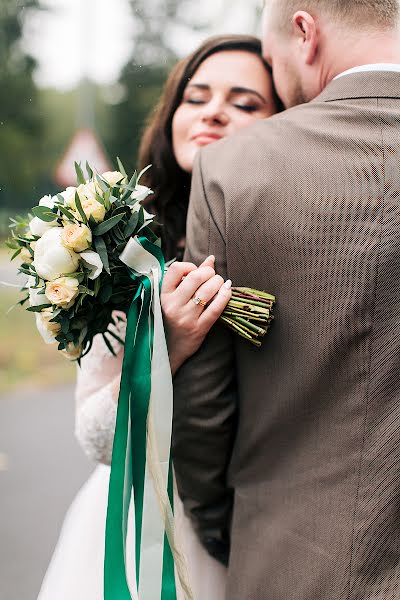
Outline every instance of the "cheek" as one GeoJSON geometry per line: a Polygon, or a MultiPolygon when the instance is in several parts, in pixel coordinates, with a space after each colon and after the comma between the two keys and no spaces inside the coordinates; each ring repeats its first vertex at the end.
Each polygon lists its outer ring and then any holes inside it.
{"type": "Polygon", "coordinates": [[[192,172],[195,150],[190,140],[191,131],[194,118],[183,104],[176,110],[172,123],[172,143],[174,155],[177,162],[182,169],[187,172],[192,172]]]}

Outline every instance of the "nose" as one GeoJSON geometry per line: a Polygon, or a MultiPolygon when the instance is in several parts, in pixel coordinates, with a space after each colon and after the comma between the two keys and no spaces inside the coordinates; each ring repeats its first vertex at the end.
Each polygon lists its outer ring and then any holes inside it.
{"type": "Polygon", "coordinates": [[[214,98],[204,105],[202,115],[202,121],[206,123],[216,124],[226,126],[229,121],[229,117],[225,109],[225,104],[222,99],[214,98]]]}

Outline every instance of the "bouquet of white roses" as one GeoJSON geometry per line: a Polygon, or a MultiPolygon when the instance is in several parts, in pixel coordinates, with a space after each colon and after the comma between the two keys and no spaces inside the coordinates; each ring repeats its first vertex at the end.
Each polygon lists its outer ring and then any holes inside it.
{"type": "MultiPolygon", "coordinates": [[[[112,353],[109,336],[117,337],[110,325],[113,321],[115,309],[127,313],[137,286],[120,257],[130,239],[139,234],[153,243],[161,244],[152,227],[154,217],[145,210],[141,203],[153,192],[139,183],[142,173],[135,173],[129,180],[122,164],[118,159],[119,171],[97,174],[86,164],[87,179],[79,164],[75,165],[77,176],[77,187],[70,187],[55,196],[44,196],[32,210],[29,218],[12,218],[12,236],[7,245],[15,251],[11,259],[19,255],[23,259],[19,271],[27,276],[26,294],[19,304],[29,303],[27,310],[36,313],[37,328],[47,344],[58,343],[58,349],[70,359],[79,359],[89,351],[95,335],[102,334],[105,342],[112,353]]],[[[275,298],[269,294],[245,288],[233,288],[232,298],[220,321],[258,347],[270,326],[275,298]]]]}
{"type": "Polygon", "coordinates": [[[12,219],[12,236],[7,245],[15,251],[12,259],[19,255],[23,259],[19,271],[28,276],[27,285],[23,288],[27,293],[19,304],[29,303],[27,310],[36,313],[37,326],[46,343],[58,343],[58,349],[72,359],[79,359],[89,351],[95,334],[102,334],[106,343],[112,351],[108,336],[116,337],[114,331],[108,327],[113,321],[113,312],[117,309],[127,313],[137,286],[120,257],[129,239],[139,233],[152,242],[157,242],[157,237],[149,226],[155,218],[142,207],[142,201],[151,193],[150,189],[138,183],[142,174],[135,173],[129,181],[123,166],[119,161],[120,171],[97,174],[87,165],[88,179],[84,177],[81,167],[76,163],[78,187],[70,187],[55,196],[44,196],[32,210],[29,219],[19,218],[12,219]]]}

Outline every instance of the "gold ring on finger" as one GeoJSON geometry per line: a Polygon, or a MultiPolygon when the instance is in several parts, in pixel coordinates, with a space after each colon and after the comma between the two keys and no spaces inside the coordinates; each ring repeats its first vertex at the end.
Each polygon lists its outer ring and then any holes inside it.
{"type": "Polygon", "coordinates": [[[193,304],[199,305],[205,307],[207,304],[207,302],[206,302],[200,298],[196,296],[194,296],[193,295],[192,300],[195,303],[193,304]]]}

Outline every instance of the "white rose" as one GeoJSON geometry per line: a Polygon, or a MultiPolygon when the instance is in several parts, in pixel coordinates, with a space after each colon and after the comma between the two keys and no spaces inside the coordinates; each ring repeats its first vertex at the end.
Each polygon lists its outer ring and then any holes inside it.
{"type": "Polygon", "coordinates": [[[59,323],[51,322],[51,320],[53,317],[53,311],[50,309],[43,309],[40,313],[36,313],[36,325],[39,332],[46,344],[54,344],[56,341],[55,337],[60,333],[61,327],[59,323]]]}
{"type": "Polygon", "coordinates": [[[55,204],[56,200],[57,202],[57,197],[52,197],[49,195],[45,195],[47,196],[42,197],[40,201],[39,202],[39,206],[44,206],[50,208],[50,209],[54,208],[55,204]]]}
{"type": "Polygon", "coordinates": [[[69,223],[63,229],[62,239],[65,246],[76,252],[80,252],[90,247],[92,240],[92,233],[90,229],[85,225],[81,224],[69,223]]]}
{"type": "Polygon", "coordinates": [[[85,198],[92,199],[96,199],[96,193],[98,193],[98,188],[96,183],[92,181],[91,181],[84,184],[80,184],[77,189],[78,194],[81,200],[81,201],[85,198]]]}
{"type": "Polygon", "coordinates": [[[50,222],[46,222],[37,217],[33,217],[29,224],[29,227],[32,234],[41,238],[45,232],[53,228],[58,227],[57,219],[55,214],[55,220],[50,222]]]}
{"type": "Polygon", "coordinates": [[[46,284],[46,296],[51,303],[62,308],[70,308],[79,294],[79,282],[76,278],[70,277],[61,277],[46,284]]]}
{"type": "Polygon", "coordinates": [[[112,172],[106,172],[101,175],[102,178],[112,187],[114,187],[117,183],[121,183],[124,179],[124,175],[118,171],[114,171],[112,172]]]}
{"type": "Polygon", "coordinates": [[[54,280],[65,274],[73,273],[77,271],[79,263],[79,255],[64,246],[62,242],[63,227],[57,227],[45,232],[41,238],[37,241],[34,252],[34,263],[37,273],[42,279],[50,281],[54,280]]]}
{"type": "Polygon", "coordinates": [[[76,187],[68,186],[65,191],[61,192],[61,195],[64,199],[65,204],[74,208],[75,208],[75,196],[77,189],[76,187]]]}
{"type": "Polygon", "coordinates": [[[99,254],[93,251],[81,252],[80,257],[84,265],[88,268],[91,269],[91,273],[88,275],[89,279],[94,280],[100,275],[103,269],[103,264],[99,255],[99,254]]]}
{"type": "Polygon", "coordinates": [[[133,191],[130,197],[134,200],[137,200],[138,203],[143,202],[149,195],[153,194],[153,191],[149,188],[145,186],[141,185],[136,185],[134,193],[133,191]]]}
{"type": "Polygon", "coordinates": [[[99,202],[93,198],[85,198],[81,200],[82,208],[88,220],[92,216],[96,222],[100,222],[104,220],[105,215],[106,211],[104,205],[99,202]]]}

